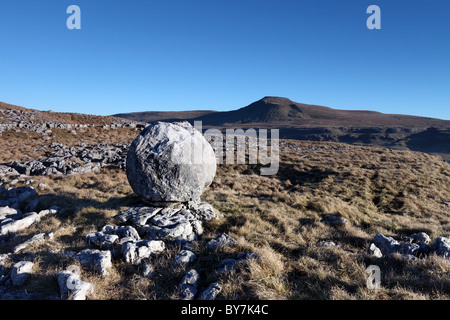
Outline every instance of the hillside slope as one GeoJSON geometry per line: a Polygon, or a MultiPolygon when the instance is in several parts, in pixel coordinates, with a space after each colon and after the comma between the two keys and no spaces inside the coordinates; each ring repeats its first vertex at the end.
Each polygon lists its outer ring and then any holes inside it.
{"type": "Polygon", "coordinates": [[[373,111],[339,110],[328,107],[298,103],[282,97],[264,97],[264,98],[240,109],[223,112],[204,111],[204,115],[199,115],[200,111],[174,112],[146,112],[116,115],[125,118],[147,122],[156,121],[176,121],[185,120],[190,122],[201,121],[204,129],[213,127],[222,129],[227,128],[268,128],[279,129],[280,138],[314,141],[327,141],[340,142],[359,145],[378,146],[398,149],[420,151],[442,156],[445,160],[450,161],[450,121],[432,118],[405,115],[387,114],[373,111]]]}

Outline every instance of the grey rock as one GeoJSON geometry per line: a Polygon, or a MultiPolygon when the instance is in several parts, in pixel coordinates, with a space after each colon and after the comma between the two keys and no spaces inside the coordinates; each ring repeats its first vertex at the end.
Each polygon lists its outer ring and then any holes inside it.
{"type": "Polygon", "coordinates": [[[327,247],[331,247],[338,248],[338,246],[332,241],[322,240],[320,241],[319,241],[318,245],[320,246],[327,247]]]}
{"type": "Polygon", "coordinates": [[[18,253],[23,250],[27,247],[31,245],[43,242],[49,239],[49,235],[48,235],[44,233],[40,233],[35,235],[31,238],[22,243],[15,246],[12,251],[14,253],[18,253]]]}
{"type": "Polygon", "coordinates": [[[416,242],[420,242],[421,241],[425,244],[429,244],[431,242],[431,238],[430,237],[427,233],[423,232],[420,232],[412,236],[413,238],[416,242]]]}
{"type": "Polygon", "coordinates": [[[419,249],[418,253],[425,254],[429,254],[431,252],[431,248],[426,243],[422,241],[420,241],[416,244],[418,244],[420,249],[419,249]]]}
{"type": "Polygon", "coordinates": [[[197,292],[199,279],[200,277],[198,273],[195,269],[192,269],[187,272],[178,286],[178,290],[180,294],[180,299],[183,300],[193,300],[197,292]]]}
{"type": "Polygon", "coordinates": [[[222,273],[230,271],[235,269],[238,265],[242,263],[242,261],[241,260],[233,259],[225,259],[221,261],[216,268],[216,270],[218,273],[222,273]]]}
{"type": "Polygon", "coordinates": [[[105,234],[102,232],[92,232],[87,235],[85,239],[86,243],[89,245],[102,249],[110,250],[113,249],[114,245],[119,243],[119,236],[112,234],[105,234]]]}
{"type": "Polygon", "coordinates": [[[437,255],[442,256],[446,258],[450,258],[450,238],[444,237],[437,237],[433,243],[432,248],[431,248],[437,255]]]}
{"type": "Polygon", "coordinates": [[[79,261],[82,265],[93,269],[101,275],[108,275],[111,267],[112,269],[112,263],[111,259],[112,257],[111,252],[107,250],[90,249],[86,249],[73,256],[73,258],[79,261]]]}
{"type": "Polygon", "coordinates": [[[125,224],[131,224],[136,227],[140,235],[145,238],[151,240],[164,240],[164,239],[193,241],[204,232],[201,223],[191,211],[181,205],[173,208],[171,207],[162,208],[150,207],[131,207],[119,213],[115,218],[119,222],[125,224]]]}
{"type": "Polygon", "coordinates": [[[213,239],[206,243],[206,248],[213,251],[213,250],[217,250],[221,248],[223,248],[227,246],[232,246],[236,244],[237,242],[235,239],[230,236],[226,234],[220,234],[214,239],[213,239]]]}
{"type": "Polygon", "coordinates": [[[189,207],[190,211],[197,217],[197,219],[204,223],[215,219],[219,219],[219,216],[210,204],[206,203],[191,203],[189,207]]]}
{"type": "Polygon", "coordinates": [[[127,242],[122,245],[121,252],[124,259],[127,263],[138,264],[142,262],[142,260],[149,258],[151,255],[156,254],[162,252],[165,248],[165,242],[158,240],[143,240],[135,242],[127,242]]]}
{"type": "Polygon", "coordinates": [[[15,263],[12,268],[10,278],[11,276],[11,281],[14,286],[20,286],[24,284],[28,279],[31,273],[32,273],[33,263],[29,261],[22,261],[15,263]]]}
{"type": "Polygon", "coordinates": [[[137,241],[141,240],[139,234],[135,228],[131,226],[115,226],[107,225],[102,228],[101,232],[108,235],[116,235],[121,239],[122,239],[126,238],[128,242],[130,240],[137,241]]]}
{"type": "Polygon", "coordinates": [[[27,228],[33,224],[41,220],[39,214],[33,212],[31,213],[27,213],[22,219],[10,221],[3,223],[0,224],[0,235],[5,235],[9,233],[15,233],[19,231],[23,230],[27,228]]]}
{"type": "Polygon", "coordinates": [[[0,215],[14,215],[19,213],[19,211],[18,210],[14,208],[10,208],[9,206],[4,206],[6,207],[0,207],[0,215]]]}
{"type": "Polygon", "coordinates": [[[405,237],[402,239],[404,242],[415,243],[424,242],[422,243],[429,244],[431,241],[431,237],[430,239],[429,235],[424,232],[420,232],[416,234],[415,234],[405,237]]]}
{"type": "Polygon", "coordinates": [[[198,299],[201,300],[215,300],[221,290],[221,287],[219,283],[217,282],[213,282],[215,283],[211,283],[206,289],[201,292],[198,299]]]}
{"type": "Polygon", "coordinates": [[[142,275],[147,278],[151,278],[154,274],[155,269],[153,265],[150,263],[145,263],[143,266],[142,275]]]}
{"type": "Polygon", "coordinates": [[[409,260],[416,260],[417,258],[415,255],[411,254],[401,254],[402,258],[409,260]]]}
{"type": "Polygon", "coordinates": [[[173,264],[175,267],[178,266],[186,266],[191,263],[195,261],[196,257],[196,256],[192,251],[188,250],[182,250],[175,256],[173,264]]]}
{"type": "Polygon", "coordinates": [[[9,276],[9,272],[7,268],[0,264],[0,286],[3,286],[8,281],[10,277],[9,276]]]}
{"type": "Polygon", "coordinates": [[[160,227],[152,225],[145,226],[140,228],[140,232],[144,234],[146,238],[151,239],[182,239],[190,241],[195,240],[196,238],[193,227],[190,222],[186,220],[170,226],[164,227],[160,227]]]}
{"type": "Polygon", "coordinates": [[[94,293],[94,288],[92,284],[88,282],[85,282],[81,280],[79,275],[70,271],[62,271],[57,274],[57,279],[60,290],[62,300],[86,300],[86,297],[94,293]]]}
{"type": "Polygon", "coordinates": [[[236,259],[225,259],[220,262],[217,266],[216,268],[216,272],[221,273],[223,273],[237,269],[237,268],[245,266],[250,260],[254,260],[259,259],[259,257],[256,253],[250,252],[246,252],[248,253],[241,253],[236,256],[236,259]]]}
{"type": "Polygon", "coordinates": [[[391,237],[388,237],[381,234],[377,234],[374,238],[374,242],[375,246],[379,248],[381,250],[382,254],[387,255],[391,254],[395,252],[399,252],[401,246],[399,242],[391,237]]]}
{"type": "Polygon", "coordinates": [[[258,254],[252,252],[248,252],[246,253],[241,253],[237,255],[237,259],[242,260],[259,259],[259,258],[258,254]]]}
{"type": "Polygon", "coordinates": [[[58,213],[59,212],[59,208],[55,207],[51,207],[50,209],[41,210],[38,214],[40,218],[42,218],[48,215],[54,215],[58,213]]]}
{"type": "Polygon", "coordinates": [[[0,177],[3,176],[8,176],[13,175],[15,176],[20,174],[14,169],[5,165],[0,165],[0,177]]]}
{"type": "Polygon", "coordinates": [[[138,241],[141,239],[136,229],[131,226],[119,226],[105,225],[100,232],[92,232],[86,236],[86,243],[95,247],[106,249],[113,249],[115,245],[120,245],[126,242],[131,241],[138,241]]]}
{"type": "Polygon", "coordinates": [[[381,258],[383,255],[380,249],[373,243],[372,243],[369,245],[368,252],[377,258],[381,258]]]}
{"type": "Polygon", "coordinates": [[[334,226],[342,226],[348,223],[348,220],[343,217],[341,217],[330,215],[325,215],[323,219],[320,221],[323,223],[334,226]]]}
{"type": "Polygon", "coordinates": [[[127,154],[126,171],[129,182],[135,193],[144,201],[149,203],[158,202],[181,202],[198,201],[202,193],[212,182],[216,172],[216,160],[214,150],[198,130],[192,127],[188,122],[174,123],[157,122],[144,129],[132,143],[127,154]]]}
{"type": "Polygon", "coordinates": [[[400,245],[399,252],[405,255],[410,255],[414,256],[418,254],[420,249],[420,247],[418,244],[414,243],[406,243],[400,245]]]}
{"type": "Polygon", "coordinates": [[[162,208],[150,207],[132,207],[120,212],[115,218],[118,222],[126,224],[130,223],[136,226],[144,226],[148,224],[150,219],[163,209],[162,208]]]}
{"type": "Polygon", "coordinates": [[[7,253],[3,254],[0,254],[0,266],[5,266],[5,265],[10,259],[10,257],[11,253],[7,253]]]}
{"type": "Polygon", "coordinates": [[[154,225],[160,227],[170,227],[184,222],[188,222],[195,219],[195,218],[189,211],[185,209],[180,209],[164,208],[151,218],[149,222],[154,225]]]}

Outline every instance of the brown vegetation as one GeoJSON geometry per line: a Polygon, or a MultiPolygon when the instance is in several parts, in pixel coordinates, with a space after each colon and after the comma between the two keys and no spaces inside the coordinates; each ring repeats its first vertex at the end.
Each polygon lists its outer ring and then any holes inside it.
{"type": "MultiPolygon", "coordinates": [[[[337,143],[286,141],[290,147],[281,149],[280,171],[274,176],[259,176],[259,165],[220,165],[214,182],[203,196],[203,200],[213,205],[223,215],[222,219],[211,222],[205,226],[205,234],[198,244],[197,259],[192,266],[200,272],[202,286],[220,279],[223,288],[218,299],[450,299],[450,261],[434,254],[415,260],[408,260],[398,256],[375,258],[367,253],[367,248],[376,233],[399,237],[422,231],[428,233],[432,238],[450,235],[450,207],[442,202],[450,200],[450,165],[437,156],[407,151],[394,151],[389,149],[351,146],[337,143]],[[224,275],[213,272],[220,261],[244,252],[256,252],[260,258],[224,275]],[[204,243],[224,231],[238,240],[237,246],[210,253],[204,247],[204,243]],[[382,289],[376,292],[366,287],[366,268],[371,264],[379,265],[382,273],[382,289]],[[325,214],[342,216],[350,221],[344,227],[332,227],[319,222],[325,214]],[[320,246],[322,240],[334,242],[338,247],[320,246]]],[[[49,177],[33,177],[32,186],[42,183],[47,186],[39,191],[42,209],[56,204],[65,210],[61,215],[47,217],[15,237],[12,242],[0,248],[0,253],[8,252],[15,245],[39,232],[55,232],[54,239],[26,249],[35,254],[36,269],[27,290],[58,294],[55,274],[74,262],[64,254],[64,250],[79,251],[85,248],[84,237],[90,232],[99,230],[106,224],[115,224],[114,216],[123,209],[139,202],[130,187],[123,171],[103,168],[99,173],[49,177]]],[[[81,279],[94,283],[95,293],[90,299],[177,299],[176,287],[186,270],[180,267],[172,267],[172,260],[180,248],[172,248],[151,259],[156,273],[151,279],[143,278],[140,268],[115,259],[113,272],[108,277],[101,277],[84,268],[81,279]]],[[[0,138],[1,162],[37,157],[42,142],[39,137],[5,131],[0,138]]],[[[84,142],[90,144],[104,141],[129,143],[137,133],[130,129],[119,129],[124,131],[86,131],[75,136],[55,133],[55,138],[68,145],[84,142]]]]}

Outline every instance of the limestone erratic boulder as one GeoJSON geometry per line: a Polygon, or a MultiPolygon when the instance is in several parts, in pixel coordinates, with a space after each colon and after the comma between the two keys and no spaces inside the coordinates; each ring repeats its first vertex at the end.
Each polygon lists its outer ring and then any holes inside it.
{"type": "Polygon", "coordinates": [[[169,123],[157,122],[144,129],[132,143],[128,151],[126,165],[127,178],[134,192],[145,202],[150,204],[159,203],[182,202],[182,203],[199,201],[202,193],[212,182],[216,172],[216,157],[212,147],[199,131],[187,122],[169,123]]]}

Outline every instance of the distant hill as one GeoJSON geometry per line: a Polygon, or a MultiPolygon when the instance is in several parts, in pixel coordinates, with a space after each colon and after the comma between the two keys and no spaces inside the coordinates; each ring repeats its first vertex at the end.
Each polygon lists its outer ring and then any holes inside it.
{"type": "Polygon", "coordinates": [[[249,105],[236,110],[222,112],[210,111],[155,112],[154,111],[133,113],[124,113],[113,116],[139,121],[148,122],[157,121],[202,120],[204,125],[209,126],[239,126],[253,124],[265,124],[271,127],[275,125],[280,126],[354,126],[377,127],[450,127],[450,121],[431,118],[406,115],[388,114],[373,111],[355,110],[340,110],[322,106],[304,104],[292,101],[286,98],[268,96],[249,105]]]}
{"type": "Polygon", "coordinates": [[[201,117],[208,114],[217,113],[217,111],[209,111],[199,110],[197,111],[183,111],[179,112],[173,111],[167,111],[163,112],[157,111],[139,112],[127,113],[123,113],[112,115],[115,117],[123,118],[129,120],[148,123],[156,121],[165,121],[169,122],[176,121],[193,119],[201,117]]]}
{"type": "Polygon", "coordinates": [[[280,130],[280,138],[316,141],[331,141],[365,145],[380,146],[399,149],[407,149],[441,155],[450,162],[450,121],[433,118],[407,115],[391,114],[386,114],[374,111],[358,110],[340,110],[322,106],[298,103],[282,97],[267,96],[249,105],[236,110],[222,112],[210,111],[156,112],[145,112],[120,114],[115,116],[132,120],[145,122],[160,121],[180,121],[185,120],[190,122],[201,121],[205,129],[212,127],[221,129],[228,128],[275,128],[280,130]]]}

